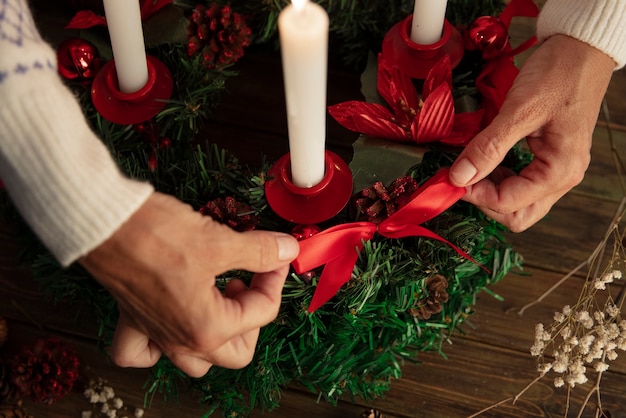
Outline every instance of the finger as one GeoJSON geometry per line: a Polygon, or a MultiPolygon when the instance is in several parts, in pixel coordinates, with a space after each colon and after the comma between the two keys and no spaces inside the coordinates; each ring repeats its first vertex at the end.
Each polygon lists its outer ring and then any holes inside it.
{"type": "Polygon", "coordinates": [[[515,144],[526,136],[539,129],[543,122],[543,115],[538,115],[530,110],[524,110],[516,102],[510,101],[504,103],[500,112],[488,126],[470,141],[451,167],[449,175],[450,180],[455,186],[464,187],[474,184],[484,178],[496,168],[503,160],[508,152],[515,144]]]}
{"type": "Polygon", "coordinates": [[[222,231],[222,235],[218,237],[214,234],[207,235],[213,240],[220,239],[221,250],[228,257],[213,257],[214,263],[213,267],[220,272],[239,269],[255,272],[269,272],[288,265],[299,253],[299,244],[293,236],[283,233],[267,231],[249,231],[241,233],[230,230],[222,231]]]}
{"type": "Polygon", "coordinates": [[[239,369],[248,365],[253,359],[260,330],[260,328],[255,328],[232,338],[220,347],[210,353],[208,357],[214,364],[224,368],[235,369],[239,369]]]}
{"type": "Polygon", "coordinates": [[[287,265],[275,271],[255,274],[248,289],[235,282],[229,289],[230,297],[225,297],[221,299],[224,314],[229,320],[228,324],[223,324],[220,337],[224,341],[230,340],[236,336],[243,334],[265,325],[275,319],[279,311],[282,298],[282,289],[289,269],[287,265]]]}
{"type": "Polygon", "coordinates": [[[157,363],[162,354],[161,349],[144,334],[130,325],[126,319],[126,315],[122,312],[115,331],[110,351],[111,357],[115,364],[121,367],[130,367],[145,368],[150,367],[157,363]]]}
{"type": "Polygon", "coordinates": [[[491,218],[505,226],[512,232],[522,232],[542,219],[550,210],[559,197],[551,196],[540,200],[532,204],[514,212],[504,213],[497,212],[489,208],[477,205],[478,208],[491,218]]]}
{"type": "Polygon", "coordinates": [[[467,188],[465,200],[478,206],[488,208],[496,212],[506,214],[518,211],[540,201],[548,201],[555,202],[582,179],[582,174],[574,175],[579,171],[573,168],[575,164],[570,165],[566,163],[558,164],[547,163],[540,158],[535,158],[518,176],[509,170],[499,169],[494,171],[494,174],[467,188]],[[565,174],[563,170],[569,170],[565,174]]]}
{"type": "Polygon", "coordinates": [[[174,353],[169,353],[168,357],[172,363],[189,376],[195,378],[199,378],[205,375],[213,365],[212,363],[197,356],[188,354],[174,353]]]}

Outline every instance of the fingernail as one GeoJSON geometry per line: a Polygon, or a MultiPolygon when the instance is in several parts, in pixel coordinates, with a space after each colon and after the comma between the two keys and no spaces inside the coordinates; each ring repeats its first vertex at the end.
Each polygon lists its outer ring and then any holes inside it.
{"type": "Polygon", "coordinates": [[[278,247],[278,257],[280,261],[291,261],[298,255],[299,251],[299,247],[298,243],[295,238],[285,234],[281,234],[276,236],[277,243],[278,247]]]}
{"type": "Polygon", "coordinates": [[[450,172],[450,177],[453,182],[461,186],[465,185],[473,179],[477,172],[476,167],[467,159],[465,158],[455,163],[450,172]]]}

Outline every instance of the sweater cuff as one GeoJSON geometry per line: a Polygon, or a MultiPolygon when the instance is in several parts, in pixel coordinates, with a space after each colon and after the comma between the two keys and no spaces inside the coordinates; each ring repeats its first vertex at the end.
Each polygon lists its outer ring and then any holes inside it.
{"type": "Polygon", "coordinates": [[[90,129],[75,97],[63,84],[56,72],[42,71],[38,78],[32,78],[28,89],[21,87],[20,93],[0,104],[0,176],[13,202],[24,219],[61,264],[66,266],[89,252],[110,237],[147,199],[154,190],[149,184],[132,180],[123,175],[112,158],[109,151],[90,129]]]}
{"type": "Polygon", "coordinates": [[[621,69],[626,63],[626,0],[548,0],[542,9],[537,24],[537,35],[540,41],[544,40],[555,34],[564,34],[593,46],[611,57],[616,63],[615,69],[621,69]]]}

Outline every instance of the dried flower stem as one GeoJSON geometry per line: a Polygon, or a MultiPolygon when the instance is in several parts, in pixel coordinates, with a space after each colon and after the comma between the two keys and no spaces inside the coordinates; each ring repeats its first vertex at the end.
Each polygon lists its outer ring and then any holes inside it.
{"type": "Polygon", "coordinates": [[[588,258],[569,272],[556,283],[535,300],[522,307],[518,312],[518,315],[522,316],[527,309],[541,302],[550,294],[571,277],[578,272],[584,267],[589,266],[596,261],[603,252],[609,239],[613,234],[619,223],[625,214],[624,209],[626,206],[626,196],[624,196],[620,202],[611,222],[603,238],[588,258]]]}

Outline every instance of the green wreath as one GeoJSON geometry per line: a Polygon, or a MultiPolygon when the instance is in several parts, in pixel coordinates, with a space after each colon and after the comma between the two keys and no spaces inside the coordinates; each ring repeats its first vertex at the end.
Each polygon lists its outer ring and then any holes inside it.
{"type": "MultiPolygon", "coordinates": [[[[421,351],[437,351],[443,355],[443,343],[450,339],[472,313],[477,294],[503,278],[512,269],[521,266],[521,258],[504,239],[504,228],[467,203],[459,202],[424,226],[467,252],[477,263],[464,259],[443,242],[418,237],[390,239],[378,236],[365,244],[349,281],[331,301],[313,313],[306,312],[320,274],[318,270],[300,275],[291,272],[284,288],[282,306],[277,319],[261,330],[255,356],[249,366],[238,371],[214,367],[203,378],[191,379],[163,358],[153,367],[146,397],[160,393],[166,398],[175,398],[181,386],[196,393],[208,416],[219,410],[226,416],[245,415],[254,408],[270,410],[279,406],[282,389],[291,384],[301,384],[332,404],[342,397],[376,398],[389,389],[393,379],[401,377],[403,361],[418,361],[421,351]]],[[[91,105],[88,84],[67,81],[80,96],[85,114],[127,175],[151,182],[157,190],[173,195],[236,229],[257,228],[292,232],[294,226],[275,215],[265,202],[264,183],[269,164],[253,169],[242,166],[234,155],[211,144],[198,144],[195,138],[207,116],[218,106],[227,79],[236,75],[230,63],[210,67],[202,55],[189,56],[189,39],[179,39],[195,5],[180,3],[166,7],[145,23],[148,51],[167,65],[174,77],[174,93],[164,109],[151,121],[137,126],[113,124],[102,118],[91,105]],[[178,30],[171,30],[176,42],[150,38],[150,25],[162,25],[164,21],[176,22],[178,30]]],[[[64,304],[77,300],[95,312],[102,344],[109,344],[118,317],[115,300],[77,264],[64,270],[26,228],[22,238],[32,240],[25,246],[24,260],[30,264],[35,278],[43,288],[64,304]]],[[[377,0],[362,1],[320,1],[330,14],[331,33],[340,47],[330,52],[342,55],[349,64],[363,67],[369,51],[377,51],[387,29],[410,12],[413,1],[390,2],[384,11],[377,0]]],[[[231,8],[249,19],[253,43],[274,43],[277,13],[288,2],[231,2],[231,8]]],[[[433,144],[420,161],[405,174],[419,185],[454,160],[458,150],[433,144]]],[[[501,8],[500,2],[450,0],[448,18],[459,27],[467,26],[476,16],[496,14],[501,8]]],[[[481,65],[480,55],[469,53],[455,72],[454,95],[476,96],[472,86],[481,65]]],[[[355,206],[350,205],[323,226],[353,222],[355,206]]],[[[101,30],[83,32],[107,57],[107,46],[101,30]]],[[[516,171],[527,163],[529,157],[515,148],[507,164],[516,171]]],[[[247,272],[230,272],[217,281],[221,287],[232,275],[250,279],[247,272]]]]}

